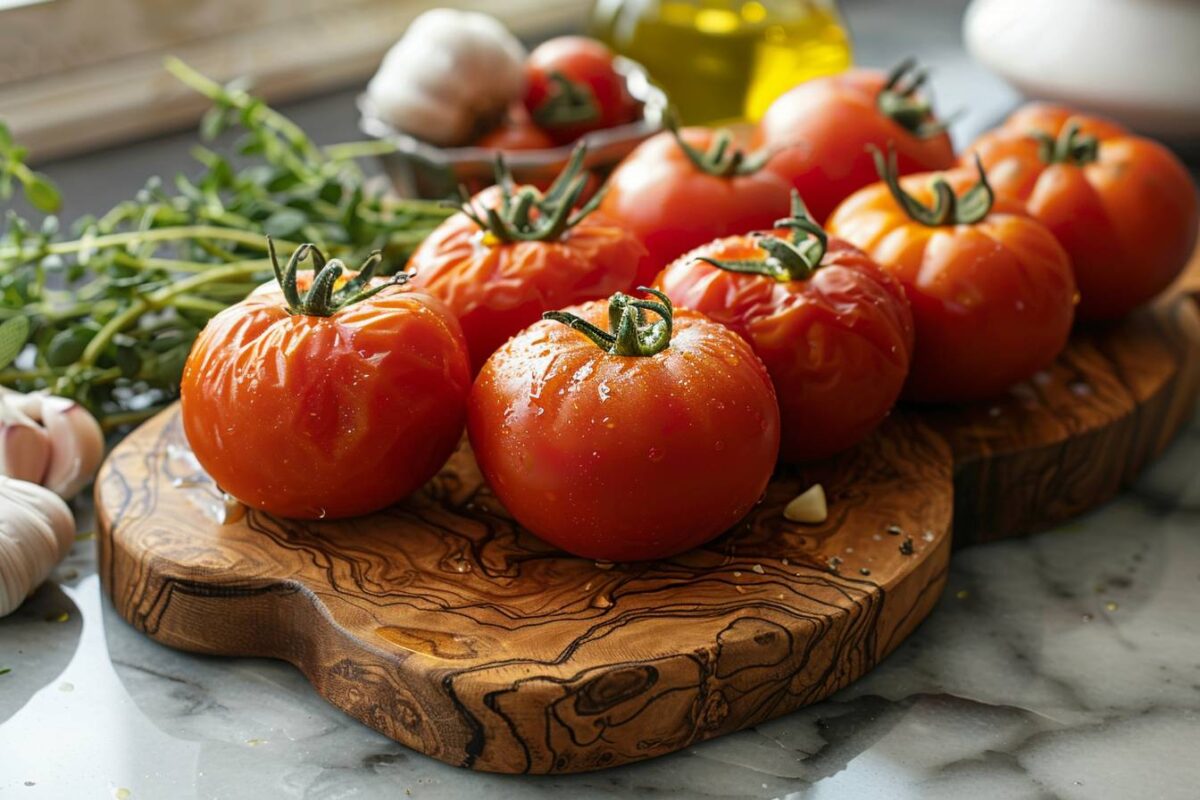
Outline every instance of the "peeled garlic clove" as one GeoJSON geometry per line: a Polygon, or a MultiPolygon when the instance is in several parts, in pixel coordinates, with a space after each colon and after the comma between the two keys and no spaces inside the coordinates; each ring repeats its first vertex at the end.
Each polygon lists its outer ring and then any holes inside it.
{"type": "Polygon", "coordinates": [[[42,484],[64,498],[73,497],[94,477],[104,455],[104,437],[98,422],[85,408],[71,400],[51,395],[42,395],[41,400],[41,421],[48,434],[50,443],[50,458],[42,484]]]}
{"type": "Polygon", "coordinates": [[[56,565],[68,554],[75,539],[75,524],[70,510],[62,499],[49,490],[36,484],[0,476],[0,618],[17,608],[31,592],[45,580],[56,565]]]}
{"type": "Polygon", "coordinates": [[[825,492],[821,484],[815,484],[788,503],[783,512],[785,518],[790,521],[811,524],[823,523],[828,518],[825,492]]]}
{"type": "Polygon", "coordinates": [[[25,413],[6,395],[0,395],[0,474],[18,480],[40,483],[46,475],[51,456],[51,441],[46,431],[33,419],[25,413]]]}

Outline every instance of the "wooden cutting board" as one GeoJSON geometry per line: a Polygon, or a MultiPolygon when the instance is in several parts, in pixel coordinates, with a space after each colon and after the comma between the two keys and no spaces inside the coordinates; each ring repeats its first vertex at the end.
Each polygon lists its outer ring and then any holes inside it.
{"type": "Polygon", "coordinates": [[[1116,326],[1081,331],[1054,367],[994,402],[964,408],[899,410],[867,443],[824,464],[776,476],[764,500],[742,525],[705,547],[663,563],[603,565],[557,553],[513,523],[484,485],[465,445],[425,490],[389,512],[343,522],[289,522],[227,505],[188,452],[176,408],[165,411],[116,446],[95,484],[103,581],[121,616],[160,642],[194,652],[275,657],[294,663],[329,702],[411,748],[456,765],[497,772],[569,773],[649,758],[769,719],[825,697],[863,674],[894,648],[931,610],[946,580],[952,509],[959,544],[1029,532],[1074,515],[1107,498],[1163,448],[1191,413],[1200,384],[1200,316],[1191,300],[1178,294],[1116,326]],[[829,494],[831,519],[812,528],[785,522],[782,505],[815,481],[829,494]]]}

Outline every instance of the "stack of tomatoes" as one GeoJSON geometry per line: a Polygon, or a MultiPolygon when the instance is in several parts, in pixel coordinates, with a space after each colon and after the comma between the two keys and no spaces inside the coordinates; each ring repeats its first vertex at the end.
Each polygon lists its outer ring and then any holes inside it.
{"type": "Polygon", "coordinates": [[[278,284],[217,316],[202,333],[189,361],[183,387],[184,428],[199,460],[225,489],[249,504],[278,514],[311,517],[359,514],[394,503],[435,474],[466,426],[482,472],[513,516],[537,535],[577,555],[616,560],[664,557],[697,545],[735,524],[760,498],[777,463],[827,458],[869,436],[901,396],[917,402],[963,402],[996,395],[1049,364],[1064,346],[1075,317],[1114,318],[1156,295],[1179,272],[1196,242],[1196,195],[1184,167],[1165,149],[1101,120],[1046,106],[1027,106],[971,147],[960,163],[922,90],[924,74],[906,63],[887,75],[864,69],[804,84],[777,100],[744,149],[728,132],[671,130],[645,142],[614,172],[606,189],[586,200],[580,153],[547,191],[516,185],[501,171],[499,184],[473,197],[414,253],[407,272],[389,281],[356,275],[304,245],[278,273],[278,284]],[[312,258],[313,279],[298,278],[297,265],[312,258]]]}

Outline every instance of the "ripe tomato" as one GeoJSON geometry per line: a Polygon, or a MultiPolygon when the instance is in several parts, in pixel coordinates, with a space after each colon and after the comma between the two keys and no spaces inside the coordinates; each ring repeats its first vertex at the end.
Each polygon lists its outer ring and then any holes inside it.
{"type": "Polygon", "coordinates": [[[1187,169],[1169,150],[1155,142],[1132,135],[1116,124],[1056,106],[1033,103],[1015,112],[999,129],[985,134],[970,147],[988,170],[996,194],[1022,202],[1030,214],[1048,227],[1069,254],[1081,297],[1078,312],[1082,318],[1107,319],[1119,317],[1158,294],[1170,284],[1188,262],[1196,243],[1198,214],[1196,192],[1187,169]]]}
{"type": "Polygon", "coordinates": [[[952,168],[956,162],[950,139],[926,99],[919,92],[926,75],[910,60],[898,65],[889,75],[873,69],[854,69],[844,73],[810,80],[785,93],[770,106],[760,123],[754,143],[773,152],[767,166],[800,192],[815,219],[822,222],[846,196],[878,180],[867,147],[882,147],[895,143],[901,174],[952,168]]]}
{"type": "Polygon", "coordinates": [[[522,105],[519,111],[510,111],[509,115],[495,128],[483,136],[476,142],[475,146],[505,151],[535,150],[553,148],[556,143],[547,133],[535,125],[522,105]]]}
{"type": "Polygon", "coordinates": [[[297,250],[284,273],[275,264],[280,286],[265,287],[215,316],[198,336],[186,363],[181,388],[183,426],[197,460],[220,487],[248,505],[286,518],[339,518],[367,513],[390,505],[420,487],[439,470],[461,437],[471,377],[465,344],[458,323],[440,302],[424,293],[386,289],[396,282],[370,282],[374,260],[337,292],[333,291],[343,269],[337,260],[325,264],[318,250],[306,245],[297,250]],[[320,271],[306,295],[298,289],[295,268],[309,254],[320,271]]]}
{"type": "Polygon", "coordinates": [[[841,239],[830,238],[810,219],[795,195],[792,218],[779,221],[780,228],[768,234],[743,235],[717,240],[679,258],[658,275],[656,284],[677,306],[694,309],[745,337],[770,372],[779,400],[782,422],[781,457],[790,462],[827,457],[860,441],[886,417],[905,383],[913,350],[913,320],[901,285],[861,251],[841,239]]]}
{"type": "Polygon", "coordinates": [[[827,230],[862,248],[902,283],[911,306],[916,330],[916,347],[905,395],[919,401],[965,401],[993,396],[1051,363],[1066,343],[1072,322],[1076,291],[1067,255],[1050,232],[1012,203],[994,199],[981,167],[977,184],[959,196],[973,178],[967,171],[937,175],[915,175],[900,181],[893,158],[889,166],[879,165],[885,181],[852,194],[832,215],[827,230]]]}
{"type": "Polygon", "coordinates": [[[563,36],[546,41],[531,52],[526,63],[526,88],[524,103],[534,121],[558,143],[570,142],[590,131],[613,127],[634,121],[640,113],[640,103],[629,93],[625,78],[615,68],[612,52],[603,44],[593,39],[579,36],[563,36]]]}
{"type": "Polygon", "coordinates": [[[649,283],[660,270],[681,254],[716,238],[768,228],[789,208],[789,190],[785,181],[769,171],[758,168],[757,160],[734,148],[729,132],[689,127],[677,132],[662,132],[644,142],[622,161],[610,177],[600,211],[634,233],[651,253],[638,276],[639,283],[649,283]]]}
{"type": "Polygon", "coordinates": [[[761,497],[772,473],[779,444],[779,411],[767,372],[745,341],[728,329],[690,311],[673,312],[665,295],[656,303],[618,294],[609,302],[595,301],[547,316],[515,337],[488,359],[472,390],[467,419],[471,442],[484,477],[516,520],[543,539],[578,556],[621,561],[667,557],[701,544],[737,523],[761,497]],[[598,327],[612,325],[617,335],[598,327]]]}
{"type": "Polygon", "coordinates": [[[545,194],[530,186],[515,187],[502,175],[503,186],[491,187],[465,202],[463,211],[448,218],[414,252],[407,267],[415,273],[411,283],[444,301],[462,325],[475,370],[511,336],[541,317],[544,311],[630,289],[647,252],[632,234],[594,210],[598,197],[573,212],[575,203],[587,186],[588,176],[579,174],[583,152],[578,150],[570,165],[545,194]]]}

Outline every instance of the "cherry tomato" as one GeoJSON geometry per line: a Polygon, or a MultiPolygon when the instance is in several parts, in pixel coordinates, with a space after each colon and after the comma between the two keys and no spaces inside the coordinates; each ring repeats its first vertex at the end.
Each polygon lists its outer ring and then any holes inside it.
{"type": "Polygon", "coordinates": [[[513,517],[538,536],[570,553],[590,558],[623,561],[668,557],[701,544],[737,523],[760,499],[772,474],[779,445],[779,413],[769,376],[746,342],[730,330],[692,311],[673,312],[664,295],[656,302],[615,295],[610,302],[595,301],[547,316],[513,338],[487,361],[470,394],[468,431],[482,473],[513,517]]]}
{"type": "Polygon", "coordinates": [[[1078,114],[1059,106],[1031,104],[1015,112],[999,129],[983,135],[970,149],[981,158],[997,194],[1022,202],[1030,214],[1048,227],[1068,252],[1081,297],[1077,313],[1083,318],[1108,319],[1119,317],[1154,297],[1169,285],[1188,262],[1196,243],[1198,215],[1196,191],[1186,168],[1169,150],[1155,142],[1132,135],[1113,122],[1078,114]]]}
{"type": "Polygon", "coordinates": [[[709,243],[677,259],[655,281],[676,306],[694,309],[745,337],[770,372],[779,400],[782,422],[781,458],[790,462],[827,457],[864,439],[888,414],[905,383],[913,350],[913,320],[900,283],[861,251],[841,239],[830,238],[807,216],[796,196],[792,218],[780,221],[784,226],[768,234],[729,237],[709,243]]]}
{"type": "Polygon", "coordinates": [[[325,260],[315,248],[305,245],[296,251],[285,272],[275,265],[280,284],[266,287],[216,315],[199,335],[186,363],[181,386],[183,428],[200,464],[222,489],[254,508],[289,518],[340,518],[371,512],[395,503],[427,482],[442,466],[461,438],[471,377],[465,342],[457,321],[439,301],[425,294],[391,287],[391,282],[370,281],[374,261],[339,290],[341,262],[325,260]],[[297,284],[295,267],[310,254],[320,271],[306,295],[297,284]]]}
{"type": "Polygon", "coordinates": [[[523,106],[519,106],[511,110],[501,124],[483,136],[476,142],[476,146],[503,151],[513,151],[547,149],[555,147],[556,143],[549,135],[535,124],[523,106]]]}
{"type": "Polygon", "coordinates": [[[615,69],[613,54],[604,44],[589,38],[578,36],[563,36],[546,41],[531,52],[526,63],[526,88],[524,103],[534,121],[558,143],[570,142],[590,131],[613,127],[631,122],[638,118],[641,108],[639,102],[629,93],[625,77],[615,69]]]}
{"type": "Polygon", "coordinates": [[[645,257],[645,249],[630,232],[594,210],[596,198],[577,210],[572,209],[588,185],[588,176],[579,173],[583,157],[580,149],[556,184],[544,194],[534,187],[505,185],[487,189],[466,202],[463,211],[448,218],[414,252],[407,267],[414,273],[411,283],[444,301],[463,326],[474,370],[479,368],[492,352],[511,336],[537,320],[544,311],[630,289],[645,257]]]}
{"type": "Polygon", "coordinates": [[[900,181],[893,158],[889,166],[879,165],[885,181],[856,192],[835,211],[826,228],[863,249],[902,283],[912,309],[916,331],[914,359],[905,394],[918,401],[965,401],[993,396],[1051,363],[1065,344],[1072,324],[1076,292],[1068,257],[1049,230],[1028,216],[1013,202],[994,199],[981,168],[976,185],[959,194],[974,178],[969,172],[915,175],[900,181]]]}
{"type": "Polygon", "coordinates": [[[926,72],[915,69],[914,61],[905,61],[888,74],[872,69],[854,69],[841,74],[812,79],[783,94],[770,106],[759,125],[755,144],[774,152],[766,165],[800,192],[815,219],[823,222],[839,203],[855,191],[878,180],[867,147],[895,145],[901,174],[952,168],[956,162],[951,141],[920,91],[926,72]]]}
{"type": "Polygon", "coordinates": [[[728,132],[699,128],[685,128],[678,133],[664,132],[648,139],[627,156],[610,176],[601,211],[634,233],[651,254],[637,280],[647,284],[665,265],[686,252],[716,238],[769,228],[789,208],[789,190],[785,181],[769,171],[759,168],[755,158],[735,148],[728,132]]]}

